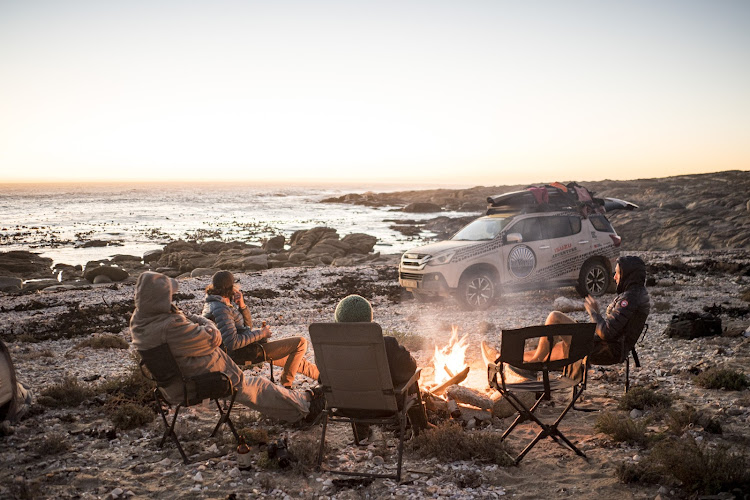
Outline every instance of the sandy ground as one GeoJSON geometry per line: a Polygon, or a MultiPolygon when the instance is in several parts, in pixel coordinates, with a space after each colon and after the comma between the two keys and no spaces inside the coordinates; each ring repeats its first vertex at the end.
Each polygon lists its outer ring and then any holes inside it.
{"type": "MultiPolygon", "coordinates": [[[[446,463],[418,458],[407,443],[404,481],[338,482],[338,476],[297,467],[294,472],[264,469],[258,462],[261,456],[256,448],[254,471],[237,471],[233,443],[228,432],[216,439],[208,438],[216,413],[205,405],[188,409],[177,428],[195,462],[185,466],[171,443],[160,450],[161,420],[131,431],[116,431],[116,439],[107,439],[105,431],[113,428],[99,397],[73,408],[36,410],[36,414],[15,426],[13,435],[0,438],[0,498],[155,498],[230,498],[272,497],[277,498],[498,498],[502,496],[518,498],[678,498],[686,494],[673,484],[621,484],[616,475],[618,464],[642,460],[649,451],[640,447],[617,443],[594,429],[599,413],[570,412],[559,428],[588,455],[584,460],[549,439],[542,440],[518,466],[502,467],[475,460],[446,463]],[[49,440],[67,441],[69,450],[53,454],[49,440]]],[[[455,324],[468,339],[467,359],[473,369],[465,385],[489,393],[479,348],[482,339],[497,345],[501,329],[541,324],[559,296],[580,300],[572,288],[509,294],[492,311],[464,312],[452,301],[421,304],[400,293],[391,268],[356,267],[350,268],[277,269],[239,276],[255,319],[266,319],[277,336],[306,335],[309,323],[331,320],[336,302],[348,293],[360,293],[371,298],[376,318],[386,333],[426,338],[423,348],[412,351],[420,366],[430,366],[434,345],[445,345],[455,324]]],[[[750,340],[741,334],[748,326],[748,315],[722,319],[738,334],[692,340],[669,339],[662,333],[673,314],[719,303],[724,307],[748,308],[738,295],[750,285],[749,277],[699,271],[714,254],[693,257],[656,253],[644,255],[649,263],[661,266],[650,289],[655,307],[649,320],[649,332],[638,349],[643,367],[632,369],[631,384],[647,386],[677,398],[676,407],[688,404],[711,413],[724,427],[722,436],[694,429],[693,434],[709,446],[727,443],[747,452],[750,441],[750,399],[747,391],[706,390],[695,386],[689,370],[718,366],[749,371],[750,340]],[[677,272],[673,266],[676,258],[700,272],[677,272]]],[[[132,284],[72,291],[1,297],[0,327],[14,357],[20,380],[30,382],[37,394],[69,375],[92,384],[129,372],[134,363],[126,350],[76,348],[82,337],[31,343],[17,335],[46,321],[53,330],[57,318],[70,302],[111,304],[132,299],[132,284]],[[23,311],[33,301],[47,305],[23,311]]],[[[378,457],[390,460],[395,442],[391,433],[378,432],[369,447],[351,447],[351,432],[342,424],[331,427],[333,448],[330,455],[347,467],[385,469],[378,457]]],[[[623,366],[592,368],[585,404],[605,410],[614,410],[624,390],[623,366]]],[[[265,429],[272,435],[286,434],[292,448],[312,447],[321,433],[319,426],[306,431],[261,419],[255,412],[239,408],[236,417],[242,425],[265,429]]],[[[181,291],[188,295],[178,303],[185,311],[199,312],[208,278],[193,278],[181,281],[181,291]]],[[[511,449],[518,451],[537,429],[524,423],[507,439],[511,449]]],[[[552,416],[564,404],[558,398],[540,407],[540,416],[552,416]]],[[[513,419],[493,419],[485,430],[501,433],[513,419]]],[[[301,391],[310,384],[300,376],[296,384],[301,391]]],[[[129,341],[129,333],[125,327],[115,334],[129,341]]],[[[581,311],[570,313],[581,321],[588,316],[581,311]]],[[[605,306],[613,296],[608,294],[599,301],[605,306]]]]}

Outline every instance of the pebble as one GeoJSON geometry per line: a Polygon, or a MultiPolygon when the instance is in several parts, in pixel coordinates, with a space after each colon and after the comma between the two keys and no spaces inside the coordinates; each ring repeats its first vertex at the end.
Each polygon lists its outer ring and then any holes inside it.
{"type": "Polygon", "coordinates": [[[640,410],[636,408],[635,408],[633,409],[632,409],[629,415],[630,415],[630,418],[634,419],[639,418],[643,416],[643,411],[640,410]]]}
{"type": "Polygon", "coordinates": [[[372,460],[373,464],[377,466],[383,465],[384,463],[384,458],[380,456],[374,456],[372,460]]]}
{"type": "Polygon", "coordinates": [[[192,478],[192,480],[198,483],[202,483],[203,481],[203,477],[201,473],[202,472],[197,472],[192,478]]]}

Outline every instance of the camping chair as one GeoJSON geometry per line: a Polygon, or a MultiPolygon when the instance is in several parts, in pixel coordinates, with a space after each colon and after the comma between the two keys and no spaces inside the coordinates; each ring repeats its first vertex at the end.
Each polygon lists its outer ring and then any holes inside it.
{"type": "Polygon", "coordinates": [[[265,348],[263,344],[265,343],[265,339],[249,344],[254,350],[254,359],[251,361],[246,361],[245,366],[249,365],[252,366],[262,366],[263,363],[268,362],[269,366],[269,377],[271,382],[275,384],[273,359],[267,356],[265,348]]]}
{"type": "Polygon", "coordinates": [[[327,406],[323,411],[322,433],[316,465],[322,470],[344,475],[394,479],[400,482],[408,410],[415,405],[422,405],[421,397],[417,383],[421,372],[418,368],[406,383],[394,388],[391,377],[381,328],[377,323],[317,323],[310,325],[309,330],[327,406]],[[400,427],[396,474],[381,474],[327,469],[322,466],[328,421],[350,423],[356,439],[356,424],[395,424],[400,427]],[[397,398],[403,398],[403,403],[399,409],[397,398]],[[416,393],[408,393],[411,387],[416,388],[416,393]]]}
{"type": "Polygon", "coordinates": [[[237,393],[230,380],[223,372],[210,372],[186,378],[181,372],[167,344],[162,344],[152,349],[138,351],[141,358],[140,367],[143,374],[157,384],[153,392],[155,400],[165,427],[165,432],[158,447],[162,448],[168,436],[174,441],[186,465],[188,460],[174,430],[175,425],[180,409],[202,403],[205,399],[213,399],[221,415],[211,434],[212,438],[224,422],[228,425],[237,441],[239,437],[230,416],[237,393]],[[176,407],[170,424],[167,419],[167,413],[175,402],[168,400],[165,389],[176,384],[182,384],[182,397],[176,407]],[[224,411],[219,403],[218,398],[231,398],[228,408],[224,411]]]}
{"type": "MultiPolygon", "coordinates": [[[[629,391],[630,357],[632,356],[635,366],[640,368],[641,366],[638,355],[636,349],[635,350],[636,345],[634,344],[628,352],[625,358],[625,394],[629,391]]],[[[645,336],[648,330],[648,324],[644,324],[642,332],[637,340],[636,344],[642,340],[645,336]]]]}
{"type": "Polygon", "coordinates": [[[518,412],[518,416],[502,436],[501,440],[505,439],[520,422],[530,419],[542,429],[514,460],[517,465],[529,451],[544,437],[549,437],[560,444],[565,444],[578,455],[585,457],[585,454],[574,445],[559,431],[558,426],[585,389],[588,356],[592,350],[596,324],[592,323],[573,323],[535,326],[513,330],[502,330],[500,354],[496,362],[488,364],[488,378],[491,387],[499,391],[518,412]],[[525,362],[523,358],[526,341],[530,339],[547,337],[550,346],[554,346],[555,336],[569,336],[571,341],[567,345],[567,358],[551,360],[552,348],[543,362],[525,362]],[[549,400],[551,391],[572,390],[571,399],[554,422],[546,423],[539,419],[534,413],[542,400],[549,400]],[[505,364],[521,370],[541,371],[542,381],[533,380],[515,383],[506,382],[505,364]],[[529,392],[542,393],[531,408],[526,407],[515,392],[529,392]],[[551,381],[549,371],[563,371],[561,375],[551,381]]]}

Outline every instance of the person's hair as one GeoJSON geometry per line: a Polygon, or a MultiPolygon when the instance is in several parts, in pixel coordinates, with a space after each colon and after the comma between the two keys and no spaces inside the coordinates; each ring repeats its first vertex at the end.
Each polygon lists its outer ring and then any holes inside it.
{"type": "Polygon", "coordinates": [[[373,312],[371,304],[364,298],[358,295],[349,295],[340,301],[335,309],[334,318],[335,322],[371,322],[373,318],[373,312]]]}
{"type": "Polygon", "coordinates": [[[206,293],[210,295],[217,295],[231,299],[233,296],[234,278],[231,272],[227,271],[219,271],[213,275],[211,284],[206,289],[206,293]]]}

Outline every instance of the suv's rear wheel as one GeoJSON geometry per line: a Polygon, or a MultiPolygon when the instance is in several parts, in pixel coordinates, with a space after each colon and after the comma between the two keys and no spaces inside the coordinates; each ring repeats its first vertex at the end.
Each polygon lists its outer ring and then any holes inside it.
{"type": "Polygon", "coordinates": [[[596,297],[600,296],[607,292],[612,279],[605,265],[598,261],[590,261],[584,265],[580,273],[578,286],[576,288],[580,295],[584,297],[588,295],[596,297]]]}
{"type": "Polygon", "coordinates": [[[498,291],[495,285],[493,277],[490,273],[483,271],[475,271],[470,274],[465,276],[460,280],[458,288],[458,300],[462,307],[467,310],[484,310],[490,307],[497,299],[498,291]]]}

